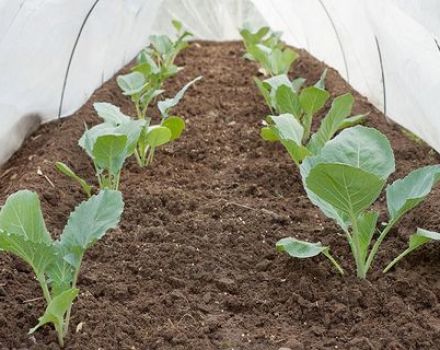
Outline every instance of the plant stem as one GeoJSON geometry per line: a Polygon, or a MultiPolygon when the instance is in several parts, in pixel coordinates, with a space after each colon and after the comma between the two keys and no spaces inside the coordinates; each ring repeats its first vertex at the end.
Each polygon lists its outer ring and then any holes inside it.
{"type": "Polygon", "coordinates": [[[344,271],[342,267],[340,265],[334,258],[330,253],[329,250],[324,250],[323,253],[331,262],[341,275],[344,275],[344,271]]]}
{"type": "Polygon", "coordinates": [[[376,241],[371,250],[365,265],[367,270],[369,269],[372,263],[372,262],[376,255],[382,242],[387,235],[391,229],[399,219],[401,217],[397,217],[389,222],[385,228],[381,233],[379,237],[376,241]]]}
{"type": "Polygon", "coordinates": [[[365,267],[364,261],[361,261],[360,247],[359,242],[359,231],[358,227],[357,220],[354,214],[350,214],[350,218],[352,223],[352,227],[353,231],[352,236],[353,247],[352,251],[355,259],[357,272],[357,277],[361,279],[365,279],[366,277],[366,273],[367,269],[365,267]]]}
{"type": "Polygon", "coordinates": [[[62,324],[60,327],[56,327],[57,337],[58,338],[58,342],[61,348],[65,347],[64,346],[64,332],[62,326],[62,324]]]}
{"type": "Polygon", "coordinates": [[[37,275],[37,279],[42,289],[44,297],[48,305],[51,301],[51,296],[48,288],[46,278],[43,276],[45,275],[37,275]]]}
{"type": "Polygon", "coordinates": [[[408,254],[414,250],[412,249],[408,248],[405,250],[399,255],[389,263],[383,271],[383,273],[387,273],[392,267],[404,257],[408,254]]]}
{"type": "MultiPolygon", "coordinates": [[[[69,327],[71,312],[72,307],[73,303],[72,302],[69,306],[66,316],[64,324],[63,336],[67,336],[69,327]]],[[[82,260],[82,255],[79,260],[79,266],[75,272],[74,275],[72,283],[72,288],[76,288],[76,286],[80,269],[80,267],[82,260]]]]}

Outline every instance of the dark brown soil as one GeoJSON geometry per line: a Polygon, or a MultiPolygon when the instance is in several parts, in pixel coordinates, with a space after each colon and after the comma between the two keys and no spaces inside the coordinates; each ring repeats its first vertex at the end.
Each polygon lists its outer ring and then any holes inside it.
{"type": "MultiPolygon", "coordinates": [[[[126,209],[119,229],[109,234],[86,255],[79,282],[81,293],[74,307],[67,349],[204,349],[276,350],[284,346],[293,349],[440,349],[440,262],[439,245],[431,244],[406,259],[386,276],[379,269],[405,247],[408,235],[418,226],[439,230],[440,190],[435,190],[426,202],[406,217],[385,242],[367,282],[357,280],[347,244],[334,223],[324,218],[305,196],[297,169],[280,145],[266,143],[259,138],[260,121],[268,112],[252,81],[257,72],[256,66],[242,59],[242,44],[234,43],[194,43],[178,60],[186,68],[166,86],[170,94],[199,74],[205,78],[188,92],[177,111],[187,119],[188,128],[181,139],[158,152],[153,167],[141,171],[132,159],[123,174],[121,189],[125,197],[126,209]],[[274,242],[287,235],[328,243],[349,273],[343,278],[336,274],[327,261],[320,257],[307,260],[295,260],[275,253],[274,242]]],[[[94,101],[108,101],[122,107],[125,112],[133,112],[129,101],[121,95],[113,79],[104,85],[73,117],[45,125],[34,133],[1,171],[0,202],[19,189],[27,188],[39,192],[48,226],[56,236],[62,228],[71,209],[84,198],[78,187],[54,171],[54,161],[66,161],[80,174],[94,182],[93,171],[87,155],[76,145],[85,125],[97,122],[92,107],[94,101]],[[38,168],[56,187],[37,174],[38,168]]],[[[29,338],[26,331],[35,324],[43,309],[39,288],[27,266],[12,256],[0,254],[0,349],[57,349],[55,332],[48,325],[29,338]]],[[[395,152],[399,177],[422,165],[439,162],[439,157],[426,146],[410,140],[355,91],[356,99],[355,113],[371,111],[367,125],[377,127],[390,138],[395,152]]],[[[303,51],[293,75],[305,77],[310,84],[318,79],[325,65],[303,51]]],[[[335,71],[329,70],[327,87],[334,96],[352,89],[335,71]]],[[[378,206],[386,220],[383,197],[378,206]]]]}

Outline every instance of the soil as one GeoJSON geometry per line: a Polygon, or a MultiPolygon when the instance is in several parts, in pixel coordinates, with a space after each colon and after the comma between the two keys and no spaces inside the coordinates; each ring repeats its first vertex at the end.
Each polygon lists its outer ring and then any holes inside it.
{"type": "MultiPolygon", "coordinates": [[[[140,170],[133,159],[129,161],[121,181],[126,207],[120,226],[95,245],[86,255],[79,281],[81,293],[75,304],[67,349],[203,349],[276,350],[285,346],[291,350],[308,349],[440,349],[440,257],[438,244],[430,244],[405,259],[387,275],[380,273],[385,263],[404,249],[408,237],[417,226],[438,231],[440,224],[440,189],[436,189],[425,202],[409,214],[389,235],[366,281],[355,278],[354,264],[344,238],[338,235],[338,227],[309,202],[302,188],[298,171],[280,144],[265,143],[259,136],[260,122],[269,113],[251,78],[258,74],[256,65],[242,59],[243,49],[241,43],[194,42],[177,60],[185,69],[165,85],[167,92],[172,95],[186,82],[199,75],[205,78],[189,91],[175,111],[187,120],[187,129],[181,139],[157,152],[154,166],[140,170]],[[329,244],[347,272],[345,277],[338,276],[324,257],[296,261],[275,252],[274,245],[277,240],[288,235],[329,244]]],[[[81,175],[94,182],[93,170],[89,159],[77,144],[86,124],[98,123],[92,107],[93,102],[106,101],[121,106],[126,113],[133,113],[132,107],[112,79],[97,90],[87,103],[71,117],[41,126],[1,170],[0,203],[17,190],[26,188],[39,192],[48,227],[56,237],[65,225],[69,213],[84,197],[79,188],[54,170],[54,161],[65,161],[81,175]]],[[[0,254],[0,349],[58,349],[55,332],[48,325],[29,338],[26,331],[36,324],[44,306],[39,288],[29,268],[16,257],[0,254]]],[[[428,147],[409,138],[345,82],[334,69],[329,69],[327,87],[334,96],[351,90],[356,97],[355,113],[370,112],[366,125],[378,128],[390,139],[395,152],[397,167],[393,180],[420,166],[439,162],[439,156],[428,147]]],[[[301,50],[301,57],[295,66],[292,77],[302,76],[311,84],[318,79],[326,65],[301,50]]],[[[387,221],[383,196],[377,204],[382,221],[387,221]]]]}

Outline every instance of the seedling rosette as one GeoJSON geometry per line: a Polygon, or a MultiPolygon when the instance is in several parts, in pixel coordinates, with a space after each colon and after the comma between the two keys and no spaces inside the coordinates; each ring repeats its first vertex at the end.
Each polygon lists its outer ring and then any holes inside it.
{"type": "Polygon", "coordinates": [[[78,295],[77,283],[81,265],[85,252],[109,230],[117,226],[124,206],[121,193],[116,191],[104,190],[77,206],[70,216],[68,222],[59,238],[55,241],[47,230],[43,217],[37,193],[25,190],[17,192],[9,197],[0,212],[0,250],[17,256],[30,265],[42,290],[43,295],[46,302],[46,309],[44,313],[39,319],[37,325],[29,331],[29,335],[33,333],[39,328],[46,324],[51,323],[55,328],[60,346],[64,346],[64,339],[68,332],[72,304],[78,295]]]}
{"type": "MultiPolygon", "coordinates": [[[[377,230],[379,213],[370,207],[378,199],[389,177],[395,170],[395,164],[393,152],[387,138],[377,130],[360,126],[356,126],[342,131],[339,135],[324,145],[318,155],[306,158],[300,168],[305,189],[310,200],[328,217],[336,221],[346,236],[356,265],[357,275],[361,280],[365,278],[382,243],[392,229],[404,215],[421,203],[427,196],[440,179],[440,165],[426,166],[413,171],[405,177],[395,181],[386,187],[386,198],[389,218],[388,222],[382,230],[377,230]]],[[[384,270],[387,271],[403,257],[427,242],[439,239],[438,234],[420,229],[410,239],[409,247],[384,270]]]]}

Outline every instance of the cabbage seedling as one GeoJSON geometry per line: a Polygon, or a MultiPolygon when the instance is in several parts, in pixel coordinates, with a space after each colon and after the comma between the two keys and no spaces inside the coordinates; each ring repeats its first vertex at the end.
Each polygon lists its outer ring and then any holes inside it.
{"type": "Polygon", "coordinates": [[[263,70],[265,75],[274,76],[282,74],[287,74],[290,70],[291,67],[294,62],[299,56],[293,49],[287,48],[271,48],[261,44],[257,44],[255,45],[251,45],[248,49],[248,57],[252,57],[256,61],[258,62],[263,70]]]}
{"type": "MultiPolygon", "coordinates": [[[[104,121],[104,122],[90,129],[86,130],[80,139],[79,144],[86,152],[92,160],[94,165],[99,186],[100,189],[110,189],[117,190],[119,186],[121,173],[125,160],[135,152],[140,135],[146,123],[145,120],[134,120],[124,114],[116,107],[108,103],[95,103],[94,106],[98,114],[104,121]]],[[[90,196],[92,186],[79,176],[64,163],[57,162],[56,167],[60,172],[78,182],[86,194],[90,196]]]]}
{"type": "MultiPolygon", "coordinates": [[[[364,280],[383,241],[391,230],[404,215],[423,201],[440,179],[440,165],[426,166],[413,171],[402,179],[397,180],[386,188],[386,196],[389,218],[388,222],[375,238],[379,213],[370,207],[378,199],[389,176],[395,169],[394,155],[389,142],[385,136],[375,129],[358,126],[342,131],[339,135],[324,145],[319,155],[306,158],[300,168],[305,189],[310,200],[328,217],[336,221],[343,231],[348,241],[356,266],[358,277],[364,280]]],[[[434,235],[427,236],[426,231],[419,231],[417,236],[412,238],[409,249],[404,255],[419,247],[421,242],[426,243],[426,238],[435,239],[434,235]]],[[[400,256],[394,263],[400,260],[404,256],[400,256]]]]}
{"type": "Polygon", "coordinates": [[[318,154],[323,146],[339,131],[363,120],[364,115],[350,116],[354,100],[350,93],[335,97],[329,110],[323,119],[319,128],[314,134],[310,136],[313,117],[317,112],[323,108],[329,97],[329,93],[319,87],[320,81],[314,86],[307,87],[298,92],[301,81],[290,82],[287,76],[279,76],[262,83],[268,85],[260,87],[267,92],[265,99],[271,103],[276,112],[280,112],[280,115],[269,115],[265,121],[265,125],[261,130],[261,137],[267,141],[278,141],[285,147],[295,164],[299,166],[306,157],[318,154]],[[270,90],[265,89],[269,86],[270,90]]]}
{"type": "Polygon", "coordinates": [[[252,46],[259,44],[272,49],[279,48],[280,50],[283,46],[280,40],[281,32],[275,32],[271,31],[269,27],[262,27],[253,33],[249,27],[245,27],[240,30],[240,34],[243,40],[244,45],[247,52],[244,56],[247,59],[256,61],[255,59],[249,51],[252,46]]]}
{"type": "MultiPolygon", "coordinates": [[[[203,78],[200,76],[185,85],[173,98],[169,98],[158,102],[157,106],[162,116],[160,125],[151,125],[151,119],[145,115],[138,116],[141,120],[145,121],[138,138],[137,146],[135,149],[135,155],[139,165],[143,167],[151,164],[154,158],[155,151],[158,147],[177,139],[182,133],[185,127],[185,123],[182,117],[176,116],[170,116],[171,109],[175,107],[183,97],[186,91],[196,82],[203,78]]],[[[143,82],[139,80],[139,85],[137,86],[141,92],[143,82]]],[[[144,113],[145,109],[141,112],[144,113]]]]}
{"type": "Polygon", "coordinates": [[[28,332],[33,334],[37,329],[46,324],[51,323],[55,328],[60,346],[64,347],[64,339],[68,332],[72,304],[79,292],[77,283],[81,265],[85,252],[109,230],[117,226],[124,206],[121,193],[116,191],[104,190],[77,206],[71,214],[67,223],[59,239],[53,240],[46,228],[37,193],[25,190],[21,190],[10,196],[0,211],[0,250],[17,256],[30,265],[42,290],[43,295],[46,302],[46,309],[44,313],[39,319],[37,325],[28,332]]]}

